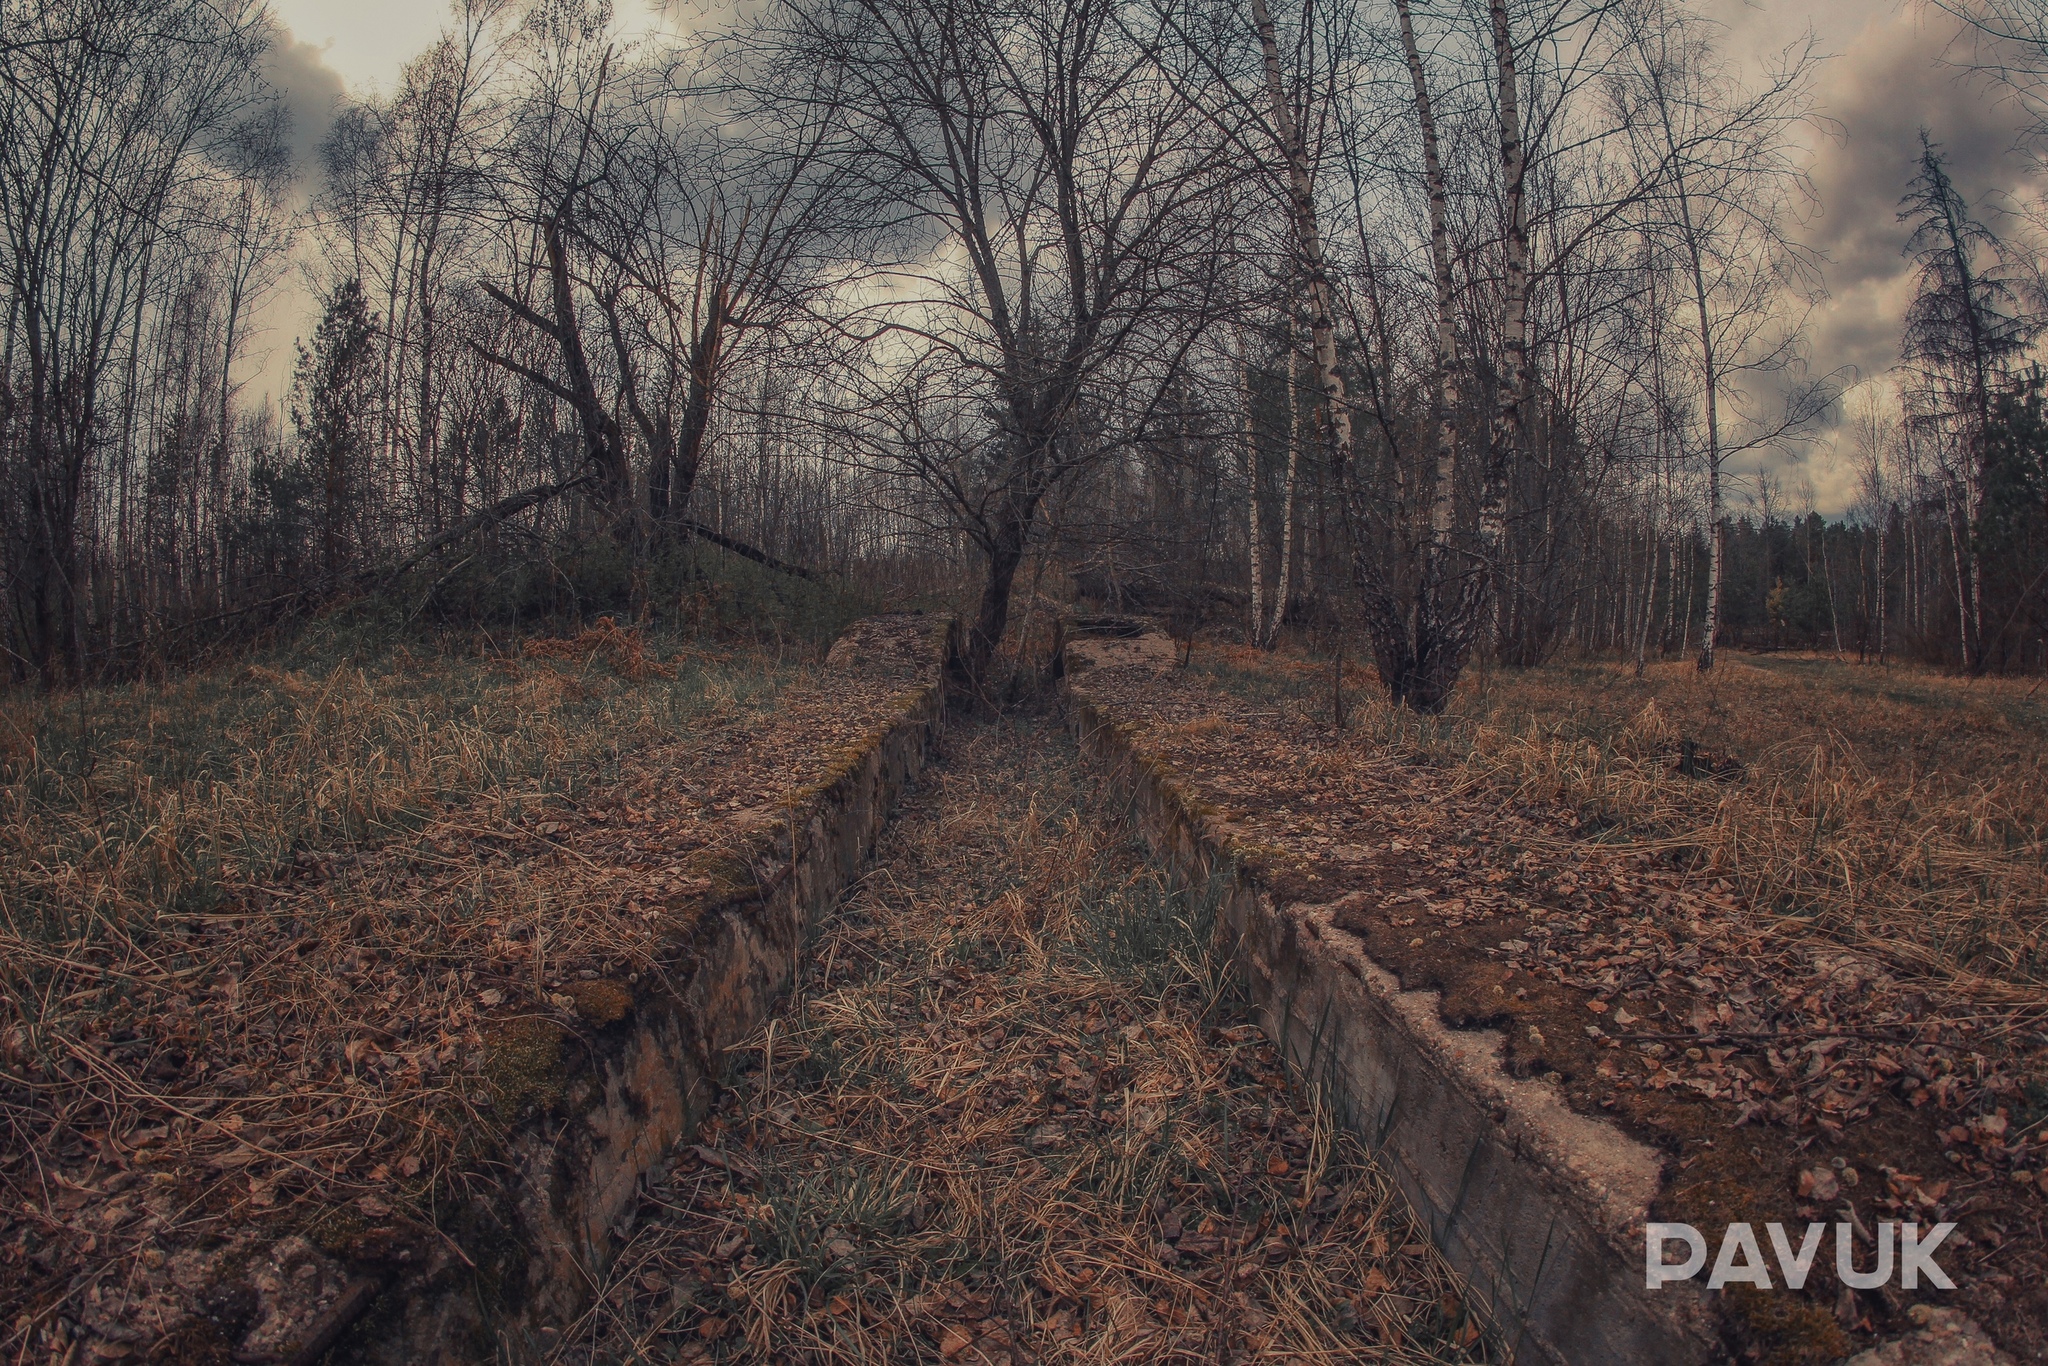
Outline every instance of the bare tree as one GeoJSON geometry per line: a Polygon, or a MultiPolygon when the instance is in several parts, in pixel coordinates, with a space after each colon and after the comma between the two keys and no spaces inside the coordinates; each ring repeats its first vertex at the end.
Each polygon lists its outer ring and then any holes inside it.
{"type": "Polygon", "coordinates": [[[1809,89],[1815,50],[1810,38],[1747,90],[1716,57],[1706,22],[1664,0],[1650,0],[1629,14],[1632,68],[1610,86],[1624,105],[1641,162],[1659,169],[1650,229],[1667,243],[1677,262],[1687,317],[1666,332],[1685,334],[1701,416],[1700,458],[1706,479],[1706,520],[1711,539],[1700,669],[1711,669],[1720,630],[1726,551],[1724,469],[1729,457],[1791,438],[1818,416],[1828,397],[1826,385],[1796,381],[1804,317],[1820,293],[1816,261],[1788,233],[1790,202],[1806,188],[1793,157],[1795,132],[1809,119],[1809,89]]]}
{"type": "Polygon", "coordinates": [[[1981,544],[1978,529],[1983,520],[1994,404],[2008,371],[2041,328],[2022,312],[2004,242],[1976,217],[1952,181],[1930,135],[1923,128],[1917,173],[1901,203],[1899,217],[1913,228],[1904,249],[1916,267],[1916,292],[1903,324],[1901,359],[1914,378],[1915,417],[1936,437],[1936,447],[1946,458],[1963,667],[1975,674],[1986,668],[1981,544]]]}
{"type": "Polygon", "coordinates": [[[1222,297],[1223,273],[1216,255],[1218,189],[1231,168],[1226,143],[1157,69],[1142,10],[1121,0],[1028,0],[1000,9],[948,0],[934,6],[885,0],[789,0],[771,20],[772,78],[757,91],[766,102],[825,100],[840,135],[828,151],[854,180],[896,195],[898,258],[840,323],[866,363],[846,376],[870,453],[930,489],[979,552],[983,573],[963,667],[982,683],[1009,618],[1012,589],[1048,498],[1095,463],[1159,435],[1190,350],[1222,297]]]}
{"type": "Polygon", "coordinates": [[[88,628],[80,547],[96,459],[123,360],[138,344],[155,256],[177,250],[179,230],[206,190],[238,179],[247,142],[236,137],[266,99],[256,67],[269,35],[264,9],[252,0],[200,7],[162,0],[116,5],[52,2],[0,11],[0,41],[9,49],[0,70],[0,278],[9,330],[7,421],[7,573],[12,635],[27,652],[17,658],[50,681],[83,669],[88,628]]]}
{"type": "MultiPolygon", "coordinates": [[[[644,70],[613,119],[616,148],[603,192],[595,195],[578,233],[607,269],[595,299],[605,315],[622,396],[642,444],[649,512],[658,531],[691,525],[692,492],[707,453],[712,420],[730,375],[751,365],[766,369],[774,352],[792,347],[815,302],[845,273],[835,262],[858,252],[866,223],[848,192],[845,171],[820,155],[829,129],[817,123],[746,124],[717,87],[689,77],[677,59],[644,70]]],[[[801,119],[829,101],[787,106],[801,119]]]]}

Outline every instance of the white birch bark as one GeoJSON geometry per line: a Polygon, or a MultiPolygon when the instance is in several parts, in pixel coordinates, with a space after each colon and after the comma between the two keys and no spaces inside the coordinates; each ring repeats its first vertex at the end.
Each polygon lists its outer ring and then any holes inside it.
{"type": "Polygon", "coordinates": [[[1264,643],[1270,645],[1276,638],[1286,612],[1291,588],[1291,576],[1296,519],[1296,494],[1300,453],[1297,420],[1297,358],[1294,347],[1293,306],[1290,298],[1285,330],[1286,344],[1286,467],[1283,485],[1283,518],[1277,586],[1264,643]]]}
{"type": "Polygon", "coordinates": [[[1326,259],[1313,198],[1313,182],[1306,147],[1286,96],[1273,18],[1266,0],[1250,0],[1261,45],[1272,122],[1288,164],[1289,192],[1297,242],[1307,280],[1317,378],[1332,430],[1334,475],[1340,480],[1347,476],[1354,445],[1350,410],[1338,364],[1334,332],[1334,309],[1326,259]]]}

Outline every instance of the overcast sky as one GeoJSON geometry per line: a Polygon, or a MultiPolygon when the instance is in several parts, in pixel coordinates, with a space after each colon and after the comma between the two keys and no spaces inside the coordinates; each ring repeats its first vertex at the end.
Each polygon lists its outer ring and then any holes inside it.
{"type": "MultiPolygon", "coordinates": [[[[1924,125],[1947,151],[1951,172],[1972,202],[1991,206],[1999,195],[2024,193],[2024,161],[2013,152],[2017,116],[1956,64],[1969,53],[1953,43],[1954,24],[1916,0],[1699,0],[1728,29],[1733,52],[1752,58],[1783,49],[1811,25],[1828,57],[1818,84],[1820,111],[1833,123],[1832,135],[1814,137],[1810,169],[1821,207],[1805,230],[1808,241],[1826,256],[1827,301],[1813,322],[1811,358],[1816,372],[1881,376],[1896,358],[1899,321],[1912,285],[1896,211],[1924,125]]],[[[404,62],[433,40],[449,11],[432,0],[273,0],[273,8],[290,35],[273,56],[273,76],[293,107],[297,141],[309,156],[344,92],[390,91],[404,62]]],[[[1786,493],[1796,501],[1801,483],[1810,481],[1822,512],[1840,512],[1853,498],[1853,479],[1825,436],[1803,452],[1773,459],[1786,493]]],[[[291,290],[271,312],[266,358],[252,355],[253,391],[275,395],[288,373],[291,337],[309,328],[303,293],[291,290]]]]}
{"type": "MultiPolygon", "coordinates": [[[[1811,23],[1829,57],[1818,84],[1819,112],[1833,123],[1832,135],[1814,138],[1810,173],[1821,205],[1805,236],[1824,256],[1828,299],[1812,323],[1811,351],[1814,370],[1880,378],[1896,361],[1900,324],[1912,287],[1911,267],[1901,254],[1907,228],[1896,219],[1899,199],[1912,175],[1922,126],[1941,147],[1960,190],[1994,223],[2002,201],[2028,196],[2027,160],[2015,151],[2019,116],[1996,92],[1963,68],[1974,51],[1945,14],[1914,0],[1814,0],[1806,5],[1717,0],[1711,10],[1751,54],[1781,48],[1811,23]]],[[[1812,479],[1820,509],[1837,512],[1854,498],[1848,461],[1831,459],[1831,434],[1806,451],[1799,466],[1781,469],[1786,492],[1795,496],[1800,479],[1812,479]]]]}

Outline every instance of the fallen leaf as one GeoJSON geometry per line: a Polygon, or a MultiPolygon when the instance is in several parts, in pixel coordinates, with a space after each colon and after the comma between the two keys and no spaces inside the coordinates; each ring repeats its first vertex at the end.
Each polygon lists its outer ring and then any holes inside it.
{"type": "Polygon", "coordinates": [[[1840,1183],[1836,1174],[1828,1168],[1817,1167],[1800,1171],[1797,1188],[1800,1198],[1810,1198],[1818,1202],[1832,1201],[1840,1192],[1840,1183]]]}

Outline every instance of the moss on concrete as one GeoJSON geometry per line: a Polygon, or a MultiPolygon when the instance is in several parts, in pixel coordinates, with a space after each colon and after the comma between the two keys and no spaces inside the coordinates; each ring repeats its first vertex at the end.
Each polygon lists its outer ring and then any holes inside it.
{"type": "Polygon", "coordinates": [[[567,1092],[568,1078],[564,1060],[565,1033],[560,1025],[547,1019],[519,1018],[489,1025],[484,1032],[485,1049],[481,1074],[489,1089],[494,1112],[500,1121],[509,1125],[532,1114],[545,1113],[559,1104],[567,1092]]]}
{"type": "Polygon", "coordinates": [[[618,1023],[631,1013],[634,1005],[634,996],[625,984],[609,979],[574,982],[563,990],[573,1001],[577,1014],[587,1023],[600,1028],[618,1023]]]}
{"type": "Polygon", "coordinates": [[[1766,1293],[1750,1285],[1730,1286],[1727,1303],[1750,1343],[1746,1344],[1765,1366],[1821,1366],[1842,1360],[1855,1350],[1855,1345],[1830,1314],[1808,1300],[1780,1293],[1766,1293]]]}

